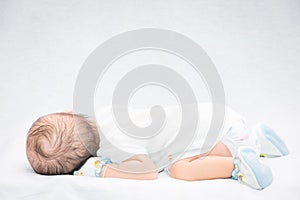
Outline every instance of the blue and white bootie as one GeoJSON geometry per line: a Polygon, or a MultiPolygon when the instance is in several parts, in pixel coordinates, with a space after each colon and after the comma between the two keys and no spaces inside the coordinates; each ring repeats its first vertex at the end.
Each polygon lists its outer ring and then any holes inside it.
{"type": "Polygon", "coordinates": [[[288,149],[286,145],[282,139],[276,134],[276,132],[266,125],[264,124],[260,124],[255,130],[255,132],[257,136],[258,147],[260,151],[260,156],[263,157],[278,157],[288,155],[289,153],[288,149]]]}
{"type": "Polygon", "coordinates": [[[237,156],[234,161],[235,167],[235,168],[232,173],[232,179],[237,180],[241,183],[258,190],[261,190],[265,188],[271,184],[273,180],[272,172],[270,168],[264,164],[259,161],[259,157],[258,152],[253,149],[255,148],[245,146],[238,148],[238,152],[237,156]]]}

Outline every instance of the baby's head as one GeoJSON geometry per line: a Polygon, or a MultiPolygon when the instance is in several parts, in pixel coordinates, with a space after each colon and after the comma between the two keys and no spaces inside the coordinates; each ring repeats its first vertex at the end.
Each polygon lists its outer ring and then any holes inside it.
{"type": "Polygon", "coordinates": [[[26,149],[28,159],[34,171],[40,174],[50,175],[69,174],[80,167],[90,156],[95,155],[99,147],[100,140],[96,125],[93,121],[84,116],[70,113],[54,113],[41,117],[33,124],[28,133],[26,149]]]}

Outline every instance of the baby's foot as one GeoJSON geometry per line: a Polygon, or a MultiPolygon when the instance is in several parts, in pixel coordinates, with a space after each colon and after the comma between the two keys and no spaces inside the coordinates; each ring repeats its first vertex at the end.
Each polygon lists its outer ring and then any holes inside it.
{"type": "Polygon", "coordinates": [[[242,183],[247,185],[255,189],[261,190],[265,188],[271,184],[273,180],[272,172],[270,168],[264,164],[259,161],[259,157],[257,152],[251,147],[243,146],[245,147],[240,147],[238,150],[238,154],[237,158],[234,159],[235,168],[232,173],[232,179],[237,180],[242,183]]]}
{"type": "Polygon", "coordinates": [[[260,151],[260,156],[263,157],[277,157],[284,156],[289,154],[289,152],[286,145],[282,139],[277,135],[275,131],[270,128],[266,125],[262,124],[257,127],[255,131],[257,135],[258,140],[258,144],[260,151]]]}

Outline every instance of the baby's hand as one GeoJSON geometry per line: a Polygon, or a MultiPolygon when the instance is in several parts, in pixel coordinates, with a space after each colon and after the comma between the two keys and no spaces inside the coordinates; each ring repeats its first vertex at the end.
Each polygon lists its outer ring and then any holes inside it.
{"type": "Polygon", "coordinates": [[[85,176],[98,177],[102,177],[100,176],[102,169],[102,167],[107,164],[111,164],[112,163],[110,159],[106,158],[96,157],[90,157],[85,163],[78,171],[74,171],[73,175],[80,176],[85,176]]]}

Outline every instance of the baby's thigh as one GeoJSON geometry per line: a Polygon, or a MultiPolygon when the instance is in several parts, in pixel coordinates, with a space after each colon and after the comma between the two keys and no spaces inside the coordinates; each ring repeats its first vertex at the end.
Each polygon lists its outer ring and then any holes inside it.
{"type": "Polygon", "coordinates": [[[196,155],[194,156],[182,159],[179,160],[174,163],[170,166],[169,167],[169,175],[174,178],[178,178],[178,174],[179,175],[183,173],[187,173],[185,172],[190,169],[188,169],[188,164],[192,162],[193,160],[198,159],[199,159],[201,155],[196,155]]]}

